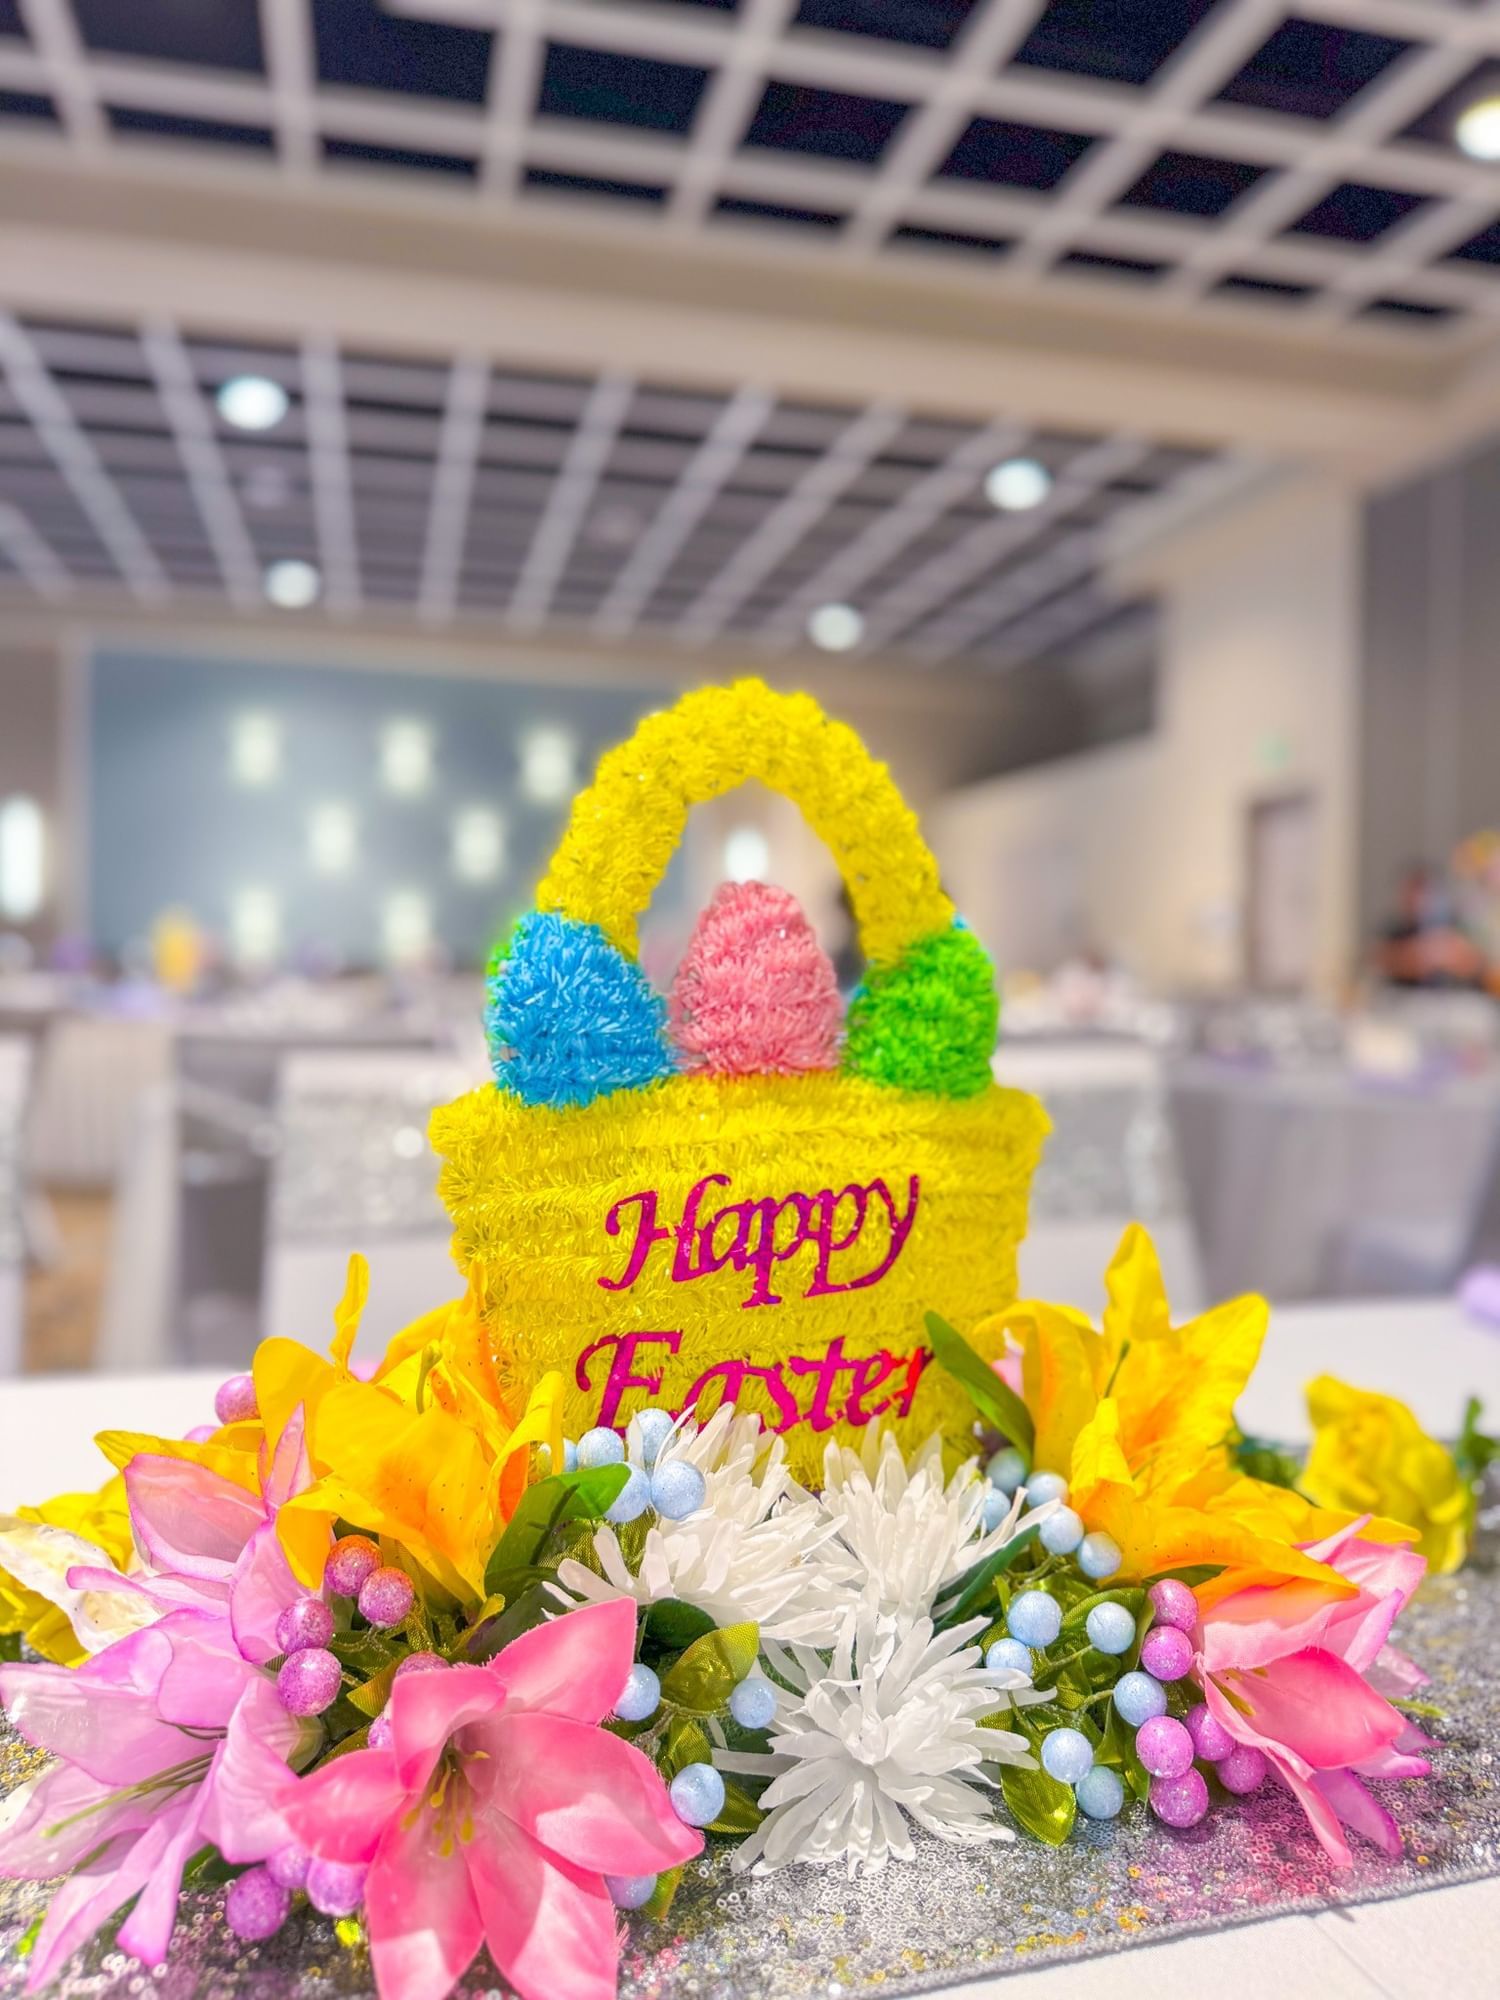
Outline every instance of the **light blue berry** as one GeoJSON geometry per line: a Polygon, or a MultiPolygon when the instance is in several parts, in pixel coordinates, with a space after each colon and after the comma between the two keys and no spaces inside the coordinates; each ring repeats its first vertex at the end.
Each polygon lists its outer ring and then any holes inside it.
{"type": "Polygon", "coordinates": [[[678,1817],[686,1824],[696,1827],[708,1826],[721,1815],[725,1801],[725,1789],[723,1780],[715,1768],[707,1763],[697,1762],[685,1766],[672,1780],[669,1787],[670,1801],[678,1817]]]}
{"type": "Polygon", "coordinates": [[[1008,1633],[1027,1647],[1044,1648],[1053,1643],[1061,1629],[1062,1611],[1058,1601],[1040,1589],[1020,1592],[1012,1602],[1006,1616],[1008,1633]]]}
{"type": "Polygon", "coordinates": [[[1141,1670],[1133,1670],[1121,1676],[1113,1691],[1114,1706],[1123,1721],[1135,1728],[1150,1719],[1165,1714],[1168,1704],[1167,1694],[1161,1683],[1150,1674],[1141,1670]]]}
{"type": "Polygon", "coordinates": [[[985,1532],[990,1533],[1000,1527],[1010,1511],[1011,1500],[1003,1491],[989,1486],[984,1495],[982,1514],[982,1524],[985,1532]]]}
{"type": "Polygon", "coordinates": [[[1096,1581],[1104,1581],[1116,1574],[1122,1562],[1122,1551],[1112,1537],[1101,1531],[1094,1531],[1085,1536],[1077,1551],[1078,1566],[1089,1579],[1096,1581]]]}
{"type": "Polygon", "coordinates": [[[673,1419],[670,1413],[663,1409],[652,1407],[640,1411],[633,1420],[639,1440],[641,1462],[648,1470],[654,1466],[661,1450],[671,1435],[674,1427],[673,1419]]]}
{"type": "Polygon", "coordinates": [[[625,1484],[605,1515],[606,1520],[615,1525],[626,1524],[638,1518],[651,1503],[651,1484],[648,1475],[636,1468],[631,1468],[625,1484]]]}
{"type": "MultiPolygon", "coordinates": [[[[573,1440],[563,1439],[562,1468],[563,1473],[570,1473],[576,1470],[578,1465],[577,1446],[573,1440]]],[[[551,1446],[544,1443],[539,1448],[542,1464],[547,1473],[551,1473],[554,1469],[551,1462],[551,1446]]]]}
{"type": "Polygon", "coordinates": [[[607,1876],[603,1878],[612,1901],[617,1908],[625,1910],[635,1910],[642,1907],[649,1901],[655,1890],[657,1879],[656,1875],[634,1876],[607,1876]]]}
{"type": "Polygon", "coordinates": [[[1078,1807],[1089,1818],[1103,1820],[1117,1817],[1123,1806],[1125,1794],[1124,1784],[1118,1772],[1108,1766],[1094,1765],[1077,1784],[1075,1794],[1078,1807]]]}
{"type": "Polygon", "coordinates": [[[650,1476],[650,1503],[663,1518],[673,1521],[683,1520],[703,1505],[706,1493],[706,1482],[703,1474],[696,1466],[684,1460],[674,1459],[656,1469],[650,1476]]]}
{"type": "Polygon", "coordinates": [[[1081,1544],[1084,1534],[1083,1523],[1077,1512],[1063,1505],[1041,1524],[1038,1537],[1041,1544],[1049,1553],[1062,1556],[1073,1553],[1081,1544]]]}
{"type": "Polygon", "coordinates": [[[578,1442],[576,1460],[578,1468],[591,1469],[623,1462],[625,1457],[625,1443],[614,1431],[605,1427],[594,1427],[587,1431],[578,1442]]]}
{"type": "Polygon", "coordinates": [[[1013,1447],[1005,1447],[994,1453],[987,1463],[986,1474],[990,1484],[1002,1494],[1011,1495],[1025,1482],[1027,1469],[1023,1455],[1013,1447]]]}
{"type": "Polygon", "coordinates": [[[1054,1500],[1062,1500],[1066,1498],[1068,1490],[1067,1480],[1059,1473],[1042,1471],[1033,1473],[1026,1482],[1025,1489],[1028,1502],[1033,1508],[1054,1500]]]}
{"type": "Polygon", "coordinates": [[[640,1722],[649,1719],[657,1710],[660,1700],[660,1683],[658,1675],[647,1665],[637,1662],[632,1667],[624,1689],[616,1703],[613,1712],[616,1717],[627,1722],[640,1722]]]}
{"type": "Polygon", "coordinates": [[[1060,1727],[1049,1732],[1042,1742],[1040,1753],[1041,1763],[1048,1774],[1061,1783],[1075,1785],[1087,1774],[1093,1764],[1094,1754],[1090,1740],[1080,1731],[1070,1727],[1060,1727]]]}
{"type": "Polygon", "coordinates": [[[771,1723],[776,1711],[776,1693],[771,1683],[761,1675],[752,1673],[733,1689],[729,1698],[729,1710],[734,1721],[742,1727],[751,1730],[763,1730],[771,1723]]]}
{"type": "Polygon", "coordinates": [[[1002,1638],[993,1642],[986,1651],[983,1664],[989,1671],[1010,1670],[1024,1672],[1029,1678],[1033,1672],[1030,1649],[1015,1638],[1002,1638]]]}
{"type": "Polygon", "coordinates": [[[1091,1645],[1100,1652],[1119,1656],[1129,1650],[1136,1636],[1136,1621],[1124,1606],[1111,1600],[1095,1606],[1088,1614],[1086,1621],[1086,1632],[1091,1645]]]}

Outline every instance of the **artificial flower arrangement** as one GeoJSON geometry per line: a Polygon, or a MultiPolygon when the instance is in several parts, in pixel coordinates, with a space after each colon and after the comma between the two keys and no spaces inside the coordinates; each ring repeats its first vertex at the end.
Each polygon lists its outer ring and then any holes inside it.
{"type": "Polygon", "coordinates": [[[1150,1239],[1130,1229],[1109,1271],[1100,1328],[1064,1306],[1015,1302],[1015,1250],[1045,1114],[990,1080],[995,986],[886,774],[809,702],[750,684],[690,697],[602,762],[538,898],[491,968],[490,1025],[497,1083],[433,1117],[466,1292],[400,1334],[369,1372],[352,1360],[368,1275],[355,1257],[328,1356],[272,1338],[186,1439],[103,1433],[114,1479],[0,1519],[0,1705],[50,1763],[0,1806],[0,1873],[60,1884],[25,1946],[35,1989],[108,1924],[121,1951],[162,1964],[185,1886],[217,1885],[230,1931],[253,1944],[311,1907],[369,1955],[382,2000],[443,2000],[483,1948],[525,2000],[610,2000],[624,1924],[664,1925],[684,1866],[713,1842],[737,1871],[832,1865],[863,1876],[912,1859],[919,1830],[948,1843],[1066,1840],[1077,1824],[1141,1810],[1179,1830],[1274,1781],[1292,1790],[1330,1861],[1348,1865],[1350,1833],[1399,1852],[1397,1824],[1370,1785],[1427,1772],[1420,1671],[1389,1639],[1425,1569],[1461,1559],[1488,1446],[1471,1414],[1458,1457],[1423,1437],[1399,1404],[1315,1384],[1316,1441],[1305,1470],[1235,1431],[1234,1405],[1259,1355],[1267,1308],[1246,1298],[1174,1327],[1150,1239]],[[640,975],[633,926],[691,805],[753,774],[792,793],[839,854],[870,966],[841,1030],[833,976],[790,897],[741,884],[710,907],[665,1006],[640,975]]]}

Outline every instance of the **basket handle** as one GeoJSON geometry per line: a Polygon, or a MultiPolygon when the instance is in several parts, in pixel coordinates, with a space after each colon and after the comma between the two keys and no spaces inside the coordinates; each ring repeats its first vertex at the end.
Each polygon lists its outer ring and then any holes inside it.
{"type": "Polygon", "coordinates": [[[595,925],[631,961],[638,955],[637,926],[682,836],[689,810],[753,777],[792,800],[833,854],[851,899],[863,954],[875,969],[895,965],[912,945],[953,925],[955,908],[941,887],[936,863],[887,769],[871,757],[851,728],[832,719],[806,694],[782,694],[753,679],[687,694],[670,710],[646,717],[629,739],[602,757],[593,783],[576,798],[568,825],[538,892],[537,909],[595,925]]]}

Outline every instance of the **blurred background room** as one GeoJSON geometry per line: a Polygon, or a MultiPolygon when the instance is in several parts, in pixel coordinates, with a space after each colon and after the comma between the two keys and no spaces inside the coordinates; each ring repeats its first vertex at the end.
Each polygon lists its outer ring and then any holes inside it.
{"type": "MultiPolygon", "coordinates": [[[[522,908],[596,755],[684,686],[751,673],[809,692],[860,729],[924,819],[950,891],[1005,970],[999,1076],[1040,1092],[1054,1118],[1022,1284],[1088,1306],[1124,1220],[1152,1225],[1181,1311],[1248,1287],[1293,1310],[1500,1315],[1500,7],[1464,0],[0,0],[0,1373],[241,1367],[262,1332],[323,1342],[350,1248],[373,1260],[369,1344],[456,1290],[426,1113],[488,1075],[479,1015],[486,954],[522,908]]],[[[748,788],[701,812],[649,915],[645,962],[664,985],[717,881],[764,877],[797,893],[848,983],[860,972],[836,873],[792,806],[748,788]]]]}

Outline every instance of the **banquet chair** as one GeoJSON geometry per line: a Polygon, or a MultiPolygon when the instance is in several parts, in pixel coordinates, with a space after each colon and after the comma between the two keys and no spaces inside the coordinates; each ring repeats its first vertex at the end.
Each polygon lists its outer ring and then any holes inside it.
{"type": "Polygon", "coordinates": [[[28,1093],[32,1067],[30,1042],[23,1037],[0,1037],[0,1378],[19,1372],[22,1357],[27,1225],[22,1153],[28,1093]]]}
{"type": "Polygon", "coordinates": [[[325,1348],[352,1251],[362,1251],[371,1266],[371,1289],[360,1337],[361,1355],[375,1357],[394,1332],[463,1289],[449,1252],[451,1223],[436,1193],[438,1163],[425,1138],[430,1110],[484,1081],[465,1064],[441,1052],[389,1050],[295,1053],[282,1059],[276,1097],[278,1141],[270,1176],[262,1292],[262,1333],[325,1348]]]}
{"type": "Polygon", "coordinates": [[[1039,1096],[1053,1123],[1031,1191],[1028,1229],[1019,1254],[1019,1294],[1074,1306],[1097,1318],[1104,1301],[1103,1274],[1126,1226],[1136,1220],[1149,1227],[1160,1256],[1175,1321],[1200,1311],[1204,1301],[1200,1258],[1187,1213],[1172,1127],[1167,1115],[1160,1056],[1142,1043],[1089,1040],[1003,1045],[992,1064],[998,1082],[1039,1096]]]}

